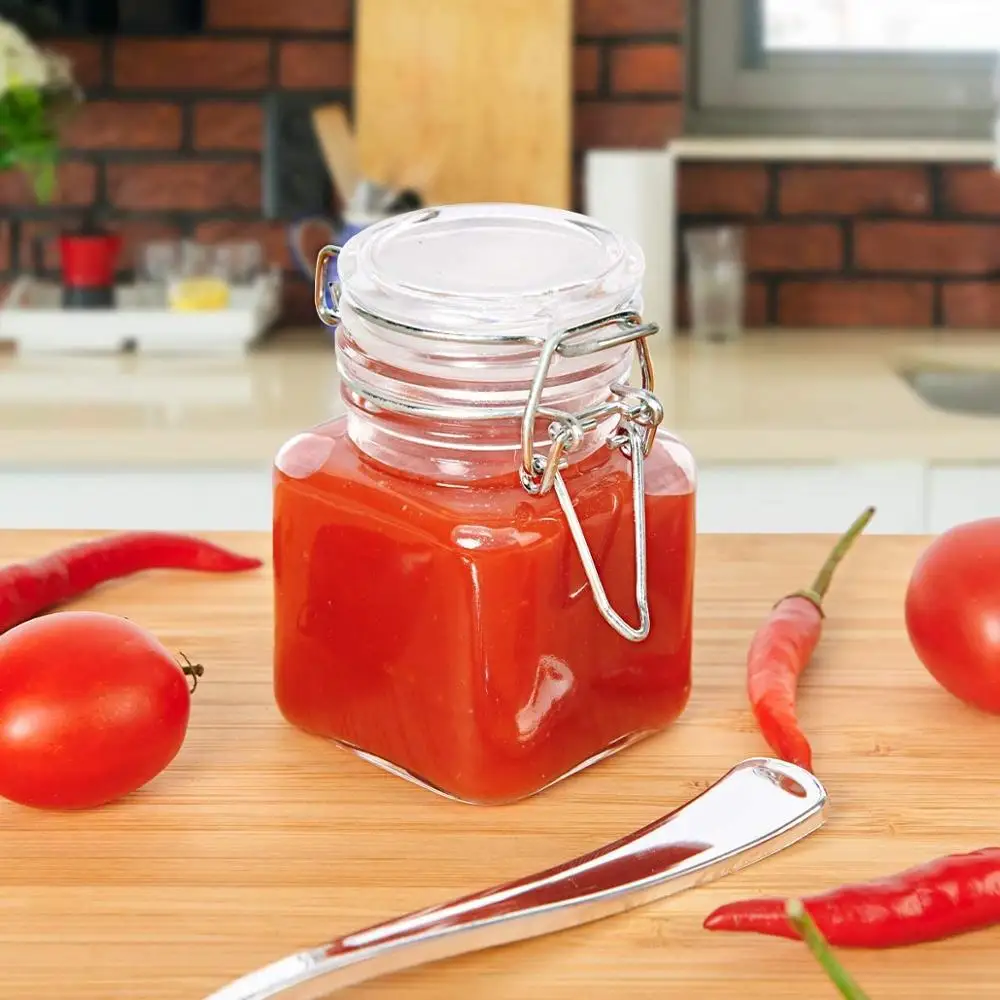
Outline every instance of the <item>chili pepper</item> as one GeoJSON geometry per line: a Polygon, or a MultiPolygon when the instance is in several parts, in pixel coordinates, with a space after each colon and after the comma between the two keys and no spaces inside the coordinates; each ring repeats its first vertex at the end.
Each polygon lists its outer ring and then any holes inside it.
{"type": "Polygon", "coordinates": [[[788,919],[795,928],[831,981],[845,1000],[868,1000],[866,994],[854,980],[832,952],[828,943],[804,908],[802,902],[796,899],[788,901],[785,908],[788,919]]]}
{"type": "Polygon", "coordinates": [[[868,507],[837,542],[810,588],[787,595],[776,604],[751,641],[747,662],[747,688],[749,700],[759,727],[768,744],[779,757],[808,770],[812,770],[812,753],[810,745],[797,720],[796,701],[798,678],[810,661],[821,635],[824,614],[822,604],[835,570],[853,543],[874,516],[875,508],[868,507]]]}
{"type": "Polygon", "coordinates": [[[262,566],[261,560],[238,554],[193,536],[161,532],[126,532],[67,546],[37,559],[0,568],[0,633],[7,630],[102,583],[153,568],[172,568],[224,573],[248,570],[262,566]]]}
{"type": "MultiPolygon", "coordinates": [[[[966,854],[951,855],[912,868],[883,879],[846,885],[802,900],[803,905],[829,943],[834,946],[877,949],[897,947],[942,939],[1000,923],[1000,848],[988,848],[966,854]]],[[[801,936],[788,920],[785,899],[760,898],[730,903],[718,908],[704,920],[705,929],[744,932],[797,939],[801,936]]]]}

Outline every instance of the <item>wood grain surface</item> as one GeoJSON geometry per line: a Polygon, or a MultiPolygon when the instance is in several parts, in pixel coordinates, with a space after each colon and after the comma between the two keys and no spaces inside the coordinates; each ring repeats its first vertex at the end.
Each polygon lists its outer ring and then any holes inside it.
{"type": "Polygon", "coordinates": [[[572,65],[573,9],[569,0],[363,0],[358,4],[355,55],[355,117],[361,168],[366,177],[385,183],[417,186],[429,204],[493,201],[571,207],[572,65]]]}
{"type": "MultiPolygon", "coordinates": [[[[741,759],[765,751],[746,706],[742,662],[749,637],[776,597],[809,581],[830,540],[822,537],[702,536],[698,544],[695,692],[683,719],[663,733],[521,805],[491,809],[451,804],[284,724],[271,700],[270,569],[227,578],[159,571],[109,585],[76,605],[127,615],[206,666],[187,743],[172,767],[139,794],[105,809],[79,814],[38,812],[0,803],[0,997],[11,1000],[198,1000],[226,981],[276,957],[392,916],[554,865],[635,829],[688,799],[741,759]]],[[[901,618],[905,580],[926,539],[868,535],[846,561],[829,597],[827,633],[802,686],[802,718],[814,741],[816,767],[832,798],[829,825],[795,847],[726,879],[609,920],[533,941],[421,968],[344,992],[352,1000],[380,997],[581,1000],[592,998],[834,998],[834,992],[798,943],[704,932],[700,921],[717,904],[748,894],[812,892],[846,880],[878,876],[941,854],[997,843],[1000,803],[991,775],[1000,751],[1000,721],[963,707],[937,687],[910,651],[901,618]]],[[[1000,979],[999,928],[944,942],[883,953],[844,952],[842,956],[874,1000],[997,997],[1000,979]]],[[[47,533],[0,533],[0,557],[7,560],[41,553],[74,537],[47,533]]],[[[267,557],[267,535],[215,537],[267,557]]]]}

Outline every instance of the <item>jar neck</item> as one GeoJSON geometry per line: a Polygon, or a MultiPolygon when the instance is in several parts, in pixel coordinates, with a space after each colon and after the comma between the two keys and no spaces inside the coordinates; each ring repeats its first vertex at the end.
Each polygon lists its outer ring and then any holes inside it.
{"type": "MultiPolygon", "coordinates": [[[[383,465],[417,476],[456,482],[516,475],[520,466],[522,419],[539,363],[539,346],[520,344],[464,344],[415,338],[356,313],[348,303],[342,303],[343,320],[336,334],[338,366],[347,413],[347,428],[350,439],[363,454],[383,465]]],[[[632,344],[571,358],[555,354],[540,398],[542,408],[577,414],[612,398],[611,386],[628,381],[632,361],[632,344]]],[[[572,466],[603,448],[618,423],[614,414],[597,425],[567,459],[572,466]]],[[[551,445],[548,416],[535,421],[534,436],[536,451],[546,455],[551,445]]]]}

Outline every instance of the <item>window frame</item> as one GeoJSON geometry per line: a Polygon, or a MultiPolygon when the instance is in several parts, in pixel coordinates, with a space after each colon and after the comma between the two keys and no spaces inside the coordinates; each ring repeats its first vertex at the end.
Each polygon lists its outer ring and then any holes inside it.
{"type": "Polygon", "coordinates": [[[992,88],[998,59],[984,53],[915,53],[911,54],[782,52],[765,59],[761,44],[761,0],[690,0],[694,62],[689,103],[689,123],[694,133],[904,138],[992,138],[996,106],[992,88]]]}

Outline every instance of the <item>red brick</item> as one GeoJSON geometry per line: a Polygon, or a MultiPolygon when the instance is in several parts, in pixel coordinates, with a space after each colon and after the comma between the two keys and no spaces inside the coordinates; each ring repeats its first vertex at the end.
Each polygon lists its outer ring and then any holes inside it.
{"type": "Polygon", "coordinates": [[[575,21],[577,34],[598,36],[680,31],[684,26],[684,0],[575,0],[575,21]]]}
{"type": "Polygon", "coordinates": [[[691,162],[680,165],[678,188],[679,210],[682,214],[725,214],[756,215],[763,214],[767,203],[769,182],[766,168],[760,164],[724,164],[691,162]]]}
{"type": "Polygon", "coordinates": [[[640,102],[582,102],[575,106],[575,145],[578,149],[601,148],[654,148],[663,146],[669,139],[680,134],[683,126],[683,107],[680,102],[664,100],[640,102]]]}
{"type": "Polygon", "coordinates": [[[597,92],[600,80],[602,51],[600,45],[580,43],[574,47],[574,89],[576,94],[593,94],[597,92]]]}
{"type": "MultiPolygon", "coordinates": [[[[743,323],[748,328],[762,328],[769,324],[767,287],[763,282],[751,281],[745,285],[743,323]]],[[[676,291],[676,321],[679,329],[691,329],[691,322],[688,287],[684,282],[678,284],[676,291]]]]}
{"type": "Polygon", "coordinates": [[[679,94],[683,92],[684,63],[682,50],[679,45],[665,44],[631,44],[612,47],[610,54],[610,71],[611,87],[614,92],[630,94],[647,93],[679,94]]]}
{"type": "MultiPolygon", "coordinates": [[[[97,169],[94,164],[79,162],[67,162],[60,165],[57,172],[57,187],[52,204],[62,206],[90,206],[96,197],[97,169]]],[[[35,204],[35,199],[29,182],[20,170],[10,170],[0,173],[0,205],[10,206],[35,204]]]]}
{"type": "Polygon", "coordinates": [[[83,88],[100,87],[104,82],[104,57],[102,44],[97,41],[67,38],[51,40],[44,43],[45,47],[69,58],[72,64],[74,79],[83,88]]]}
{"type": "Polygon", "coordinates": [[[345,88],[351,86],[353,75],[352,48],[348,43],[297,41],[281,44],[279,56],[279,81],[283,87],[312,89],[345,88]]]}
{"type": "Polygon", "coordinates": [[[1000,225],[965,223],[899,221],[895,222],[860,222],[855,225],[854,256],[856,265],[862,270],[925,273],[985,274],[1000,269],[1000,225]]]}
{"type": "Polygon", "coordinates": [[[908,215],[927,213],[932,205],[928,173],[923,167],[823,167],[799,166],[782,170],[779,179],[779,206],[782,214],[800,214],[853,215],[877,213],[908,215]]]}
{"type": "Polygon", "coordinates": [[[947,208],[955,213],[979,215],[1000,215],[1000,174],[988,166],[976,167],[952,167],[945,170],[943,180],[944,201],[947,208]]]}
{"type": "Polygon", "coordinates": [[[66,147],[80,149],[177,149],[181,143],[182,128],[180,108],[174,104],[159,102],[86,101],[77,111],[63,133],[66,147]]]}
{"type": "Polygon", "coordinates": [[[142,164],[109,164],[107,181],[109,200],[116,208],[134,210],[222,210],[230,208],[257,208],[260,203],[260,171],[257,163],[189,162],[142,164]]]}
{"type": "Polygon", "coordinates": [[[250,222],[243,223],[223,220],[212,220],[196,227],[195,236],[198,240],[207,244],[213,244],[234,241],[255,241],[261,243],[266,261],[271,264],[277,264],[284,270],[292,270],[293,264],[288,248],[286,232],[286,225],[282,223],[250,222]]]}
{"type": "Polygon", "coordinates": [[[990,282],[961,282],[945,284],[942,289],[944,321],[945,326],[954,328],[995,329],[1000,326],[1000,284],[990,282]]]}
{"type": "Polygon", "coordinates": [[[749,270],[759,272],[839,270],[843,264],[843,240],[839,227],[833,224],[779,223],[758,223],[746,228],[746,256],[749,270]]]}
{"type": "Polygon", "coordinates": [[[263,110],[260,104],[246,102],[202,102],[195,107],[194,126],[194,143],[197,148],[213,150],[261,150],[263,142],[262,136],[264,121],[263,110]]]}
{"type": "Polygon", "coordinates": [[[352,0],[246,0],[208,0],[207,22],[211,28],[282,30],[345,30],[350,27],[352,19],[352,0]]]}
{"type": "Polygon", "coordinates": [[[778,313],[780,325],[790,327],[920,328],[933,326],[933,286],[924,282],[871,281],[830,281],[782,283],[778,293],[778,313]]]}
{"type": "Polygon", "coordinates": [[[769,320],[768,313],[768,300],[767,287],[763,283],[751,281],[746,284],[745,293],[744,323],[747,327],[758,328],[768,325],[769,320]]]}
{"type": "MultiPolygon", "coordinates": [[[[108,226],[122,237],[122,250],[119,262],[119,271],[127,271],[140,264],[142,246],[147,242],[178,239],[182,234],[176,226],[166,222],[155,220],[130,220],[108,222],[108,226]]],[[[34,241],[40,237],[44,249],[43,262],[46,269],[57,270],[60,264],[58,245],[54,237],[59,228],[57,224],[41,222],[26,222],[22,230],[22,260],[27,264],[34,261],[34,241]]]]}
{"type": "Polygon", "coordinates": [[[231,90],[264,88],[268,84],[270,67],[269,45],[266,41],[199,38],[186,40],[121,39],[115,46],[114,73],[115,84],[121,87],[148,88],[226,89],[231,90]]]}
{"type": "MultiPolygon", "coordinates": [[[[10,224],[6,221],[0,221],[0,271],[5,271],[11,266],[11,239],[10,224]]],[[[0,282],[0,303],[4,299],[8,290],[5,283],[0,282]]],[[[29,263],[25,259],[23,263],[29,263]]]]}

